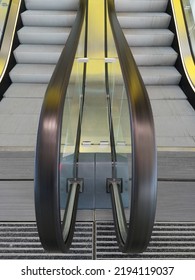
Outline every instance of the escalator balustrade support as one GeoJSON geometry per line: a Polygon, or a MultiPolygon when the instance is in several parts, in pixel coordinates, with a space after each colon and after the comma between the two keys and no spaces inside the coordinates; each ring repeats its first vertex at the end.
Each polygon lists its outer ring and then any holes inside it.
{"type": "Polygon", "coordinates": [[[106,183],[106,192],[109,193],[112,191],[110,189],[113,184],[117,184],[118,187],[121,194],[123,191],[123,186],[122,181],[123,183],[122,178],[112,179],[114,178],[107,178],[106,183]]]}
{"type": "Polygon", "coordinates": [[[79,191],[81,194],[84,190],[84,179],[82,178],[71,178],[67,179],[67,189],[66,187],[67,193],[70,191],[72,185],[75,183],[78,185],[79,185],[79,191]]]}

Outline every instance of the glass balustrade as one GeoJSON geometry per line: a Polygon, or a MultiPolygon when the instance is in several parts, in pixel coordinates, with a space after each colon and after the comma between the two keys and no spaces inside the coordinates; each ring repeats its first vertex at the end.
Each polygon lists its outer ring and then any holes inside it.
{"type": "Polygon", "coordinates": [[[6,23],[6,21],[8,13],[10,2],[10,0],[0,0],[0,45],[1,47],[1,43],[3,36],[6,23]]]}
{"type": "Polygon", "coordinates": [[[126,91],[120,64],[114,40],[109,21],[107,14],[106,16],[107,27],[106,36],[106,57],[107,85],[107,93],[110,100],[110,129],[112,125],[113,133],[114,145],[115,155],[116,175],[117,179],[121,180],[121,196],[126,215],[127,220],[129,220],[130,206],[131,187],[132,171],[132,151],[131,134],[130,115],[130,111],[127,93],[126,91]]]}
{"type": "Polygon", "coordinates": [[[77,157],[78,151],[76,150],[78,137],[78,130],[81,125],[82,117],[82,105],[84,94],[84,80],[85,62],[86,64],[85,56],[85,52],[86,20],[86,16],[85,18],[80,37],[79,42],[72,69],[67,89],[64,105],[62,122],[60,158],[60,164],[59,168],[60,172],[60,206],[62,210],[61,216],[63,217],[66,204],[67,197],[68,191],[68,185],[72,179],[77,177],[76,171],[77,161],[77,157]]]}
{"type": "Polygon", "coordinates": [[[192,52],[192,54],[195,61],[195,0],[182,0],[183,9],[185,18],[186,25],[188,33],[188,36],[192,52]]]}

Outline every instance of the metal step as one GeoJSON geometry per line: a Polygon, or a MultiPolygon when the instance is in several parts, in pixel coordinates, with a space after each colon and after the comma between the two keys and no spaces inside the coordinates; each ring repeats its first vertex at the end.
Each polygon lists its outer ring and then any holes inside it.
{"type": "Polygon", "coordinates": [[[22,21],[24,26],[39,26],[52,27],[50,26],[57,27],[63,26],[71,27],[73,24],[76,17],[76,12],[74,11],[59,11],[31,10],[27,10],[21,14],[22,21]]]}
{"type": "Polygon", "coordinates": [[[12,83],[11,85],[6,92],[4,96],[7,98],[43,98],[46,91],[47,85],[47,83],[43,84],[37,84],[31,83],[30,85],[27,83],[12,83]]]}
{"type": "Polygon", "coordinates": [[[21,44],[47,44],[52,45],[50,44],[59,45],[65,44],[68,37],[71,29],[66,27],[42,27],[28,26],[24,26],[23,28],[18,31],[18,37],[21,44]]]}
{"type": "Polygon", "coordinates": [[[124,34],[128,43],[130,47],[139,47],[154,46],[158,46],[163,47],[161,46],[166,46],[166,47],[171,45],[174,37],[174,35],[170,30],[166,29],[123,29],[124,34]]]}
{"type": "Polygon", "coordinates": [[[172,85],[179,84],[181,78],[181,74],[176,70],[176,68],[169,66],[154,66],[148,67],[144,66],[140,66],[139,68],[140,72],[141,75],[146,86],[147,85],[172,85]]]}
{"type": "Polygon", "coordinates": [[[172,117],[170,116],[194,116],[195,118],[195,112],[193,108],[192,108],[190,104],[186,99],[184,100],[168,100],[164,99],[166,100],[151,100],[152,110],[153,108],[153,113],[154,117],[159,116],[164,116],[164,115],[172,117]]]}
{"type": "Polygon", "coordinates": [[[2,107],[0,111],[0,115],[7,115],[5,114],[16,115],[39,115],[40,113],[41,108],[42,104],[42,98],[5,98],[1,101],[2,103],[2,107]]]}
{"type": "Polygon", "coordinates": [[[179,86],[175,85],[166,85],[162,86],[158,85],[157,86],[152,85],[150,86],[146,86],[146,87],[150,100],[162,100],[166,99],[167,100],[185,100],[186,98],[186,96],[179,86]]]}
{"type": "Polygon", "coordinates": [[[153,29],[151,28],[157,29],[164,28],[168,28],[170,22],[171,16],[165,13],[155,12],[157,13],[139,13],[141,12],[133,13],[134,12],[130,13],[123,12],[125,13],[117,13],[117,16],[120,24],[123,29],[130,28],[153,29]]]}
{"type": "Polygon", "coordinates": [[[121,12],[164,12],[166,9],[168,0],[159,0],[158,1],[154,0],[139,0],[135,1],[123,0],[115,0],[115,3],[116,11],[121,12]]]}
{"type": "Polygon", "coordinates": [[[97,221],[95,222],[77,222],[76,225],[73,241],[69,252],[64,254],[60,253],[48,253],[43,250],[39,240],[36,225],[35,223],[0,223],[0,259],[195,259],[195,223],[163,223],[159,222],[155,223],[153,233],[148,248],[144,253],[138,254],[124,254],[119,251],[116,239],[113,222],[103,221],[97,221]]]}
{"type": "Polygon", "coordinates": [[[13,83],[47,83],[49,82],[55,67],[55,65],[53,64],[17,64],[10,73],[10,77],[13,83]]]}
{"type": "Polygon", "coordinates": [[[160,65],[165,66],[175,65],[176,60],[178,56],[178,54],[170,47],[131,47],[131,50],[136,62],[138,66],[156,66],[160,65]]]}
{"type": "Polygon", "coordinates": [[[60,0],[54,0],[56,1],[48,0],[44,1],[34,0],[25,0],[25,4],[27,9],[36,10],[73,10],[77,10],[78,8],[79,0],[66,0],[68,1],[60,0]]]}

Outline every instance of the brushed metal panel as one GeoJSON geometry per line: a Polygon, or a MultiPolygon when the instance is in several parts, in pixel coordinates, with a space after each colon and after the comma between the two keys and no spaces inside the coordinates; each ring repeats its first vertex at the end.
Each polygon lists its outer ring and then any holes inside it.
{"type": "Polygon", "coordinates": [[[158,185],[157,208],[156,215],[156,221],[195,221],[195,182],[159,182],[158,185]]]}

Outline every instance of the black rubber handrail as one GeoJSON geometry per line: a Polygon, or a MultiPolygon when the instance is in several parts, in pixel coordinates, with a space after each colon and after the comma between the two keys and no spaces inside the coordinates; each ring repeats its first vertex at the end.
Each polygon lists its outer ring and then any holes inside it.
{"type": "Polygon", "coordinates": [[[124,252],[143,252],[146,248],[150,239],[154,222],[156,206],[157,180],[157,158],[153,117],[150,102],[143,82],[131,52],[118,21],[115,10],[114,0],[107,0],[108,6],[108,11],[109,19],[119,59],[127,95],[127,100],[129,108],[132,146],[132,182],[130,208],[129,226],[126,221],[119,186],[115,180],[111,182],[109,187],[111,193],[114,219],[117,237],[120,249],[124,252]]]}
{"type": "Polygon", "coordinates": [[[73,182],[69,187],[69,193],[63,222],[61,222],[60,205],[60,152],[61,142],[62,120],[66,93],[77,48],[85,16],[87,1],[81,0],[76,18],[68,39],[57,64],[47,89],[44,99],[41,112],[37,137],[36,155],[35,162],[35,204],[37,225],[40,239],[43,246],[47,251],[58,252],[65,252],[68,250],[72,240],[74,228],[80,186],[78,181],[73,182]]]}

